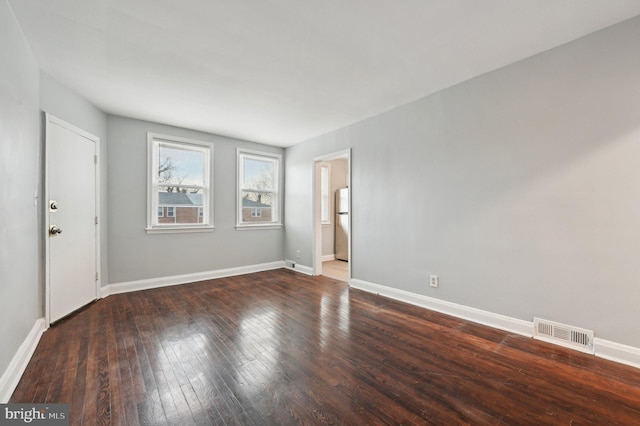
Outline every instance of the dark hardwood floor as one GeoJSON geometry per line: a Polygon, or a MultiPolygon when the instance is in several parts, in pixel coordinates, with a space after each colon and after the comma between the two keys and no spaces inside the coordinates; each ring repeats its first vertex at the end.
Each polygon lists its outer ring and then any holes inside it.
{"type": "Polygon", "coordinates": [[[640,370],[348,288],[346,284],[323,277],[309,277],[285,269],[242,276],[112,296],[95,303],[47,330],[10,402],[69,402],[71,424],[162,425],[265,424],[444,424],[560,424],[640,424],[640,370]]]}

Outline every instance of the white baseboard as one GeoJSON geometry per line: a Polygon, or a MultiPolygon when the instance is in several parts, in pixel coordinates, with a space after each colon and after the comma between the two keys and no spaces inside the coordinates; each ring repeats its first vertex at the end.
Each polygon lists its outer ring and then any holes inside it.
{"type": "MultiPolygon", "coordinates": [[[[357,279],[350,279],[350,286],[359,289],[394,299],[477,323],[528,337],[533,337],[533,322],[526,321],[441,300],[357,279]]],[[[640,368],[640,348],[633,347],[599,338],[594,338],[594,355],[612,361],[638,368],[640,368]]],[[[567,348],[577,350],[573,347],[561,345],[567,348]]],[[[552,344],[559,344],[554,341],[546,341],[552,344]]]]}
{"type": "Polygon", "coordinates": [[[37,346],[42,335],[46,328],[44,318],[38,318],[33,327],[19,348],[5,371],[0,378],[0,403],[7,403],[19,382],[37,346]]]}
{"type": "Polygon", "coordinates": [[[112,294],[116,294],[142,290],[162,287],[189,283],[232,276],[283,268],[286,266],[283,260],[274,262],[237,267],[218,270],[201,272],[188,274],[148,279],[118,283],[110,284],[101,288],[101,299],[112,294]]]}
{"type": "Polygon", "coordinates": [[[594,348],[596,356],[616,362],[628,365],[633,367],[640,368],[640,348],[633,347],[599,338],[594,338],[594,348]]]}
{"type": "MultiPolygon", "coordinates": [[[[359,289],[467,320],[529,337],[533,336],[533,322],[526,321],[465,306],[357,279],[350,279],[350,286],[359,289]]],[[[169,277],[112,284],[102,288],[102,297],[114,294],[225,277],[269,270],[285,267],[296,272],[312,275],[313,271],[310,267],[296,264],[294,268],[286,266],[284,261],[269,263],[169,277]]],[[[0,378],[0,403],[8,402],[31,358],[46,328],[44,318],[39,318],[36,322],[0,378]]],[[[633,347],[599,338],[594,338],[594,356],[638,368],[640,368],[640,348],[633,347]]]]}
{"type": "Polygon", "coordinates": [[[331,254],[329,255],[324,255],[322,256],[322,260],[323,262],[335,260],[335,254],[331,254]]]}
{"type": "Polygon", "coordinates": [[[529,337],[533,337],[533,322],[526,321],[482,310],[413,293],[357,279],[350,279],[350,286],[363,290],[432,310],[503,330],[529,337]]]}
{"type": "Polygon", "coordinates": [[[308,275],[313,276],[313,268],[303,265],[299,264],[294,261],[290,260],[286,260],[284,261],[285,265],[285,268],[292,271],[302,273],[308,275]]]}

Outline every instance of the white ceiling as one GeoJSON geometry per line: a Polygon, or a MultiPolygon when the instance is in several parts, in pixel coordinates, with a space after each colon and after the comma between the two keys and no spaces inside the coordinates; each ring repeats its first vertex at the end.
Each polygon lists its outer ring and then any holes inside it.
{"type": "Polygon", "coordinates": [[[290,146],[379,113],[640,14],[639,0],[182,0],[8,0],[43,70],[108,113],[148,120],[280,146],[290,146]]]}

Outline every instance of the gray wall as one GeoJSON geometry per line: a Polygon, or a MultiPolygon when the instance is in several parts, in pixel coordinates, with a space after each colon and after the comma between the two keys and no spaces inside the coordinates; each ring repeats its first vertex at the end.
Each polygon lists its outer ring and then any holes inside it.
{"type": "Polygon", "coordinates": [[[346,187],[347,185],[348,161],[345,159],[337,159],[335,160],[327,161],[331,166],[330,189],[330,209],[331,225],[323,225],[322,234],[322,256],[335,254],[334,240],[335,234],[335,190],[346,187]]]}
{"type": "Polygon", "coordinates": [[[109,278],[111,283],[115,283],[216,270],[282,260],[283,244],[283,230],[235,230],[236,198],[236,148],[239,147],[275,153],[283,153],[282,149],[204,133],[121,117],[108,116],[109,148],[109,278]],[[148,131],[163,134],[214,142],[214,232],[179,234],[146,234],[147,182],[147,135],[148,131]]]}
{"type": "Polygon", "coordinates": [[[101,209],[100,216],[101,238],[101,269],[103,285],[108,282],[108,236],[107,232],[108,214],[107,198],[108,194],[107,184],[108,180],[107,175],[108,168],[107,159],[107,123],[106,114],[84,99],[61,84],[46,73],[40,71],[40,107],[42,111],[50,113],[100,138],[100,177],[101,191],[100,205],[101,209]]]}
{"type": "Polygon", "coordinates": [[[9,363],[35,323],[42,316],[41,303],[43,295],[39,277],[40,253],[38,237],[38,207],[34,205],[34,191],[39,191],[40,173],[39,168],[40,150],[38,96],[38,67],[6,1],[0,1],[0,55],[2,63],[0,67],[0,179],[2,183],[0,191],[0,311],[2,316],[0,322],[0,376],[4,373],[9,363]]]}
{"type": "Polygon", "coordinates": [[[299,263],[311,266],[312,228],[311,171],[314,157],[352,146],[352,277],[529,321],[535,316],[595,330],[597,337],[640,347],[638,302],[640,298],[640,50],[640,18],[636,18],[552,50],[479,77],[359,123],[288,149],[287,160],[285,258],[293,259],[297,248],[303,252],[299,263]],[[428,274],[440,275],[440,289],[428,288],[428,274]]]}

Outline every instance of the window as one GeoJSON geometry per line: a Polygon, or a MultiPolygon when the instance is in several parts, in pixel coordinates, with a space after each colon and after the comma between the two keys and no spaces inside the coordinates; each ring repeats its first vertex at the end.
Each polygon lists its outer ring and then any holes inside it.
{"type": "Polygon", "coordinates": [[[213,143],[148,133],[148,216],[147,233],[213,231],[212,167],[213,161],[213,143]]]}
{"type": "Polygon", "coordinates": [[[238,200],[237,211],[237,229],[274,228],[281,228],[280,214],[281,206],[280,169],[281,155],[238,149],[238,163],[237,196],[238,200]]]}
{"type": "Polygon", "coordinates": [[[330,164],[324,163],[320,165],[321,177],[321,224],[330,224],[330,172],[330,164]]]}

